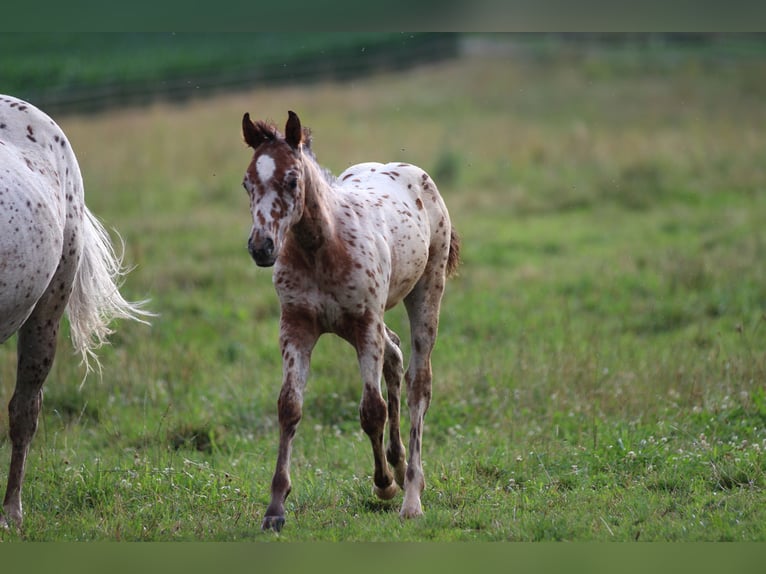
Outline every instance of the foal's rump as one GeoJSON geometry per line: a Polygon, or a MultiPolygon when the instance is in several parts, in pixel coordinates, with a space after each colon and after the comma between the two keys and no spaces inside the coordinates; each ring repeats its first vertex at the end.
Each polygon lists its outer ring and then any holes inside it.
{"type": "Polygon", "coordinates": [[[393,230],[403,223],[403,233],[416,231],[422,233],[428,244],[433,244],[435,236],[440,237],[439,228],[449,227],[449,217],[447,209],[434,182],[423,169],[411,164],[395,162],[385,164],[373,162],[367,162],[351,166],[337,177],[341,188],[368,197],[375,207],[386,212],[389,225],[393,230]]]}
{"type": "Polygon", "coordinates": [[[387,309],[396,304],[414,287],[430,264],[441,270],[446,264],[449,248],[450,226],[447,209],[433,181],[423,169],[410,164],[398,162],[386,163],[366,162],[349,167],[338,178],[340,190],[346,193],[350,204],[356,207],[357,215],[369,230],[374,230],[382,238],[380,246],[390,253],[391,269],[387,309]]]}

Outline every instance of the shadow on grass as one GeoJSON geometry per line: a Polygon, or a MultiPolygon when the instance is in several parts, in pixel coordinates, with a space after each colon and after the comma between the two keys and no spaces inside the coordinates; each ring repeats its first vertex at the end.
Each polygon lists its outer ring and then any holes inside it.
{"type": "Polygon", "coordinates": [[[396,497],[391,500],[385,501],[372,497],[367,497],[359,503],[362,509],[368,512],[375,513],[398,513],[400,504],[400,500],[396,497]]]}

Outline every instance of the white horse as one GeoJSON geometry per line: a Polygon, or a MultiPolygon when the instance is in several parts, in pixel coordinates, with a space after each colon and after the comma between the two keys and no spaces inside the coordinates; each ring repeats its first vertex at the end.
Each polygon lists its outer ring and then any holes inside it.
{"type": "Polygon", "coordinates": [[[374,491],[380,499],[391,499],[401,487],[405,490],[400,515],[408,519],[422,514],[420,497],[425,485],[421,456],[424,419],[430,403],[432,382],[431,357],[437,334],[441,301],[447,277],[456,270],[459,260],[459,239],[436,185],[425,171],[408,163],[365,163],[352,166],[336,178],[319,166],[311,149],[310,135],[294,112],[289,112],[284,136],[271,124],[251,121],[248,113],[243,116],[243,138],[254,151],[243,182],[249,196],[253,226],[248,242],[249,251],[258,266],[274,266],[273,281],[281,304],[280,341],[283,365],[283,383],[278,402],[280,441],[269,506],[261,527],[280,531],[285,521],[285,500],[292,489],[289,472],[292,442],[299,424],[312,351],[322,333],[335,333],[355,347],[364,386],[360,409],[360,423],[371,442],[374,461],[374,491]],[[405,374],[399,337],[384,324],[384,312],[403,301],[410,321],[412,354],[405,374]],[[409,459],[400,436],[400,384],[404,375],[410,416],[409,459]],[[389,420],[389,445],[384,452],[384,427],[389,420]],[[384,377],[388,391],[387,402],[382,398],[380,382],[384,377]]]}
{"type": "Polygon", "coordinates": [[[83,182],[77,160],[65,134],[51,118],[30,104],[13,97],[0,95],[0,344],[18,331],[18,358],[16,387],[9,404],[9,421],[12,452],[6,492],[3,504],[5,516],[0,515],[0,525],[7,527],[9,519],[19,527],[22,523],[21,495],[28,449],[35,432],[42,401],[42,388],[53,362],[60,319],[67,310],[74,347],[82,354],[88,372],[92,369],[88,359],[95,359],[94,350],[104,343],[111,332],[109,324],[114,317],[141,321],[150,314],[138,303],[127,302],[118,292],[118,281],[124,274],[121,258],[116,256],[106,231],[84,204],[83,182]]]}

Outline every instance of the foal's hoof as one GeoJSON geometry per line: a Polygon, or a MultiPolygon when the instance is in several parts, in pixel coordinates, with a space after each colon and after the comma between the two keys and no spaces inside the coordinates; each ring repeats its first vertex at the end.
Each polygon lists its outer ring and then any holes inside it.
{"type": "Polygon", "coordinates": [[[406,496],[400,511],[400,517],[404,519],[411,519],[419,517],[423,515],[422,507],[419,499],[417,500],[408,500],[406,496]]]}
{"type": "Polygon", "coordinates": [[[276,532],[280,532],[284,525],[285,521],[285,516],[266,516],[263,521],[262,526],[262,531],[272,530],[276,532]]]}
{"type": "Polygon", "coordinates": [[[9,530],[13,528],[20,530],[22,525],[22,518],[20,514],[4,514],[0,509],[0,530],[9,530]]]}
{"type": "Polygon", "coordinates": [[[393,498],[398,492],[399,488],[395,482],[393,482],[387,487],[381,488],[375,485],[373,489],[375,494],[379,499],[384,500],[389,500],[393,498]]]}

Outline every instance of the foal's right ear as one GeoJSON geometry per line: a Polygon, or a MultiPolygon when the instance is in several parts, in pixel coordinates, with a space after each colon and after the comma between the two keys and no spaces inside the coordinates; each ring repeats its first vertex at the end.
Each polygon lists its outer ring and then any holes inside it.
{"type": "Polygon", "coordinates": [[[297,149],[303,141],[303,132],[300,121],[296,113],[292,111],[288,111],[288,118],[285,129],[285,138],[287,142],[293,149],[297,149]]]}
{"type": "Polygon", "coordinates": [[[242,122],[242,126],[244,139],[247,144],[254,149],[256,148],[266,140],[264,133],[256,127],[256,126],[250,119],[249,113],[245,113],[242,122]]]}

